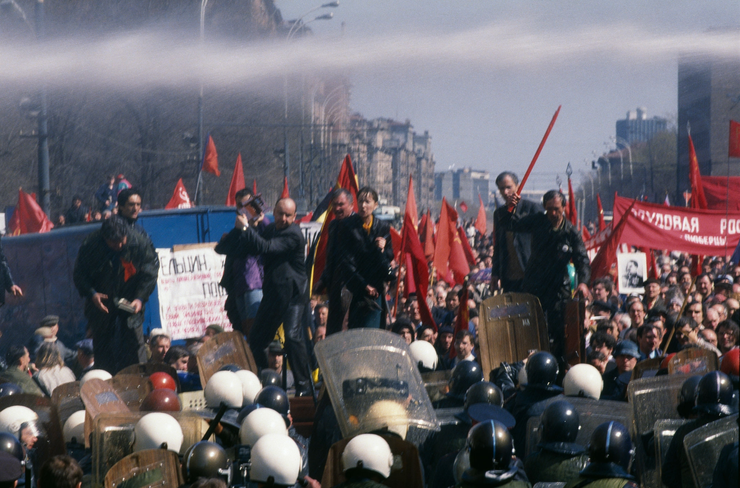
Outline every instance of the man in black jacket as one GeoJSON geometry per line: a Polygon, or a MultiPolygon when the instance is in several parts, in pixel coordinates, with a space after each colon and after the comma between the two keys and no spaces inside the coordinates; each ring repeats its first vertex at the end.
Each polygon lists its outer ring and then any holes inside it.
{"type": "Polygon", "coordinates": [[[0,243],[0,285],[2,289],[0,292],[0,306],[5,305],[5,291],[15,296],[23,296],[21,288],[14,283],[7,261],[3,251],[1,241],[0,243]]]}
{"type": "Polygon", "coordinates": [[[248,217],[241,214],[237,215],[235,227],[241,230],[239,239],[246,252],[253,255],[262,255],[264,269],[263,292],[264,297],[259,307],[249,338],[249,343],[256,362],[260,369],[268,368],[268,363],[265,350],[272,341],[279,326],[283,324],[285,335],[285,347],[295,379],[297,396],[302,396],[310,393],[309,362],[301,319],[308,299],[307,290],[307,279],[304,259],[305,239],[298,225],[294,224],[296,213],[295,202],[289,198],[279,199],[273,211],[275,222],[265,227],[261,235],[254,229],[261,217],[250,221],[248,217]]]}
{"type": "MultiPolygon", "coordinates": [[[[494,222],[495,236],[491,283],[492,291],[501,288],[505,292],[521,292],[524,275],[531,253],[531,235],[527,233],[515,232],[507,229],[503,223],[504,213],[508,213],[507,207],[511,202],[511,197],[516,193],[519,181],[515,173],[505,171],[496,178],[496,184],[505,204],[496,210],[493,217],[494,222]]],[[[513,212],[520,218],[532,214],[543,213],[543,207],[537,203],[527,200],[521,200],[513,212]]]]}
{"type": "Polygon", "coordinates": [[[144,305],[155,288],[158,274],[158,260],[155,252],[147,238],[132,230],[123,219],[117,216],[113,216],[102,224],[101,229],[93,232],[85,240],[79,250],[73,273],[74,283],[80,295],[86,298],[85,313],[92,334],[96,367],[114,374],[127,366],[147,361],[146,346],[143,335],[144,305]]]}

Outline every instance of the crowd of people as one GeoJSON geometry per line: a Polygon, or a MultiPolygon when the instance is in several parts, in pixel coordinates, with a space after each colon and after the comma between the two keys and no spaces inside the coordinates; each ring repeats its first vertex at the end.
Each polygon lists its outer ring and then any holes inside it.
{"type": "Polygon", "coordinates": [[[131,183],[126,179],[124,174],[119,174],[115,176],[111,175],[106,178],[106,183],[103,183],[96,191],[91,201],[91,206],[84,205],[83,198],[79,195],[73,195],[70,207],[64,212],[59,212],[54,220],[54,228],[58,229],[65,226],[76,225],[91,222],[98,222],[107,219],[112,215],[116,215],[119,210],[119,206],[118,195],[124,190],[132,188],[131,183]]]}
{"type": "MultiPolygon", "coordinates": [[[[221,285],[227,293],[225,308],[233,329],[245,336],[260,375],[232,367],[210,376],[204,392],[211,422],[217,409],[227,407],[234,419],[220,421],[216,442],[197,443],[184,457],[227,459],[223,451],[250,440],[253,483],[293,486],[300,478],[317,487],[331,449],[342,438],[331,397],[319,394],[322,376],[314,350],[315,344],[351,329],[385,329],[402,337],[422,374],[447,370],[448,388],[429,397],[439,412],[457,408],[460,423],[417,442],[420,486],[490,486],[525,487],[539,481],[568,483],[567,487],[632,486],[637,482],[630,457],[635,447],[626,425],[610,421],[594,430],[587,449],[574,443],[579,424],[577,410],[567,402],[569,395],[599,401],[628,402],[628,386],[638,362],[660,358],[657,374],[667,374],[669,360],[678,352],[696,347],[715,356],[722,371],[701,376],[683,397],[695,419],[676,435],[682,439],[693,429],[737,412],[740,265],[706,257],[701,275],[693,276],[690,256],[672,252],[658,253],[659,277],[643,280],[644,294],[620,295],[615,274],[593,279],[581,233],[564,217],[565,196],[557,190],[546,192],[541,205],[519,199],[517,175],[504,171],[495,182],[506,204],[494,212],[494,233],[481,235],[470,221],[462,224],[476,261],[464,286],[433,275],[425,295],[404,292],[406,269],[394,252],[390,224],[375,217],[379,195],[370,187],[361,188],[356,195],[339,188],[332,195],[323,269],[311,282],[304,235],[296,223],[295,201],[282,197],[273,208],[273,222],[267,223],[258,198],[246,189],[237,193],[235,226],[219,240],[215,251],[226,256],[221,285]],[[544,314],[550,347],[521,360],[483,372],[479,336],[488,319],[478,315],[483,300],[498,293],[528,293],[538,298],[544,314]],[[565,303],[574,297],[586,303],[582,327],[584,362],[571,368],[565,341],[565,303]],[[286,392],[317,401],[314,429],[308,440],[294,432],[286,392]],[[526,447],[528,419],[542,418],[541,444],[526,447]],[[265,410],[274,410],[281,416],[275,431],[265,410]]],[[[95,196],[110,217],[82,243],[74,271],[74,285],[85,301],[88,337],[69,349],[57,337],[59,317],[45,316],[28,344],[11,346],[6,355],[6,368],[0,375],[0,397],[19,392],[49,397],[59,385],[106,372],[108,377],[138,363],[170,365],[182,392],[201,390],[198,350],[224,330],[217,324],[208,325],[203,335],[174,345],[166,330],[154,329],[146,338],[142,328],[145,305],[155,286],[159,265],[151,240],[137,223],[142,195],[112,176],[95,196]]],[[[399,435],[395,429],[377,429],[343,441],[343,487],[371,487],[390,478],[399,435]]],[[[683,450],[671,445],[663,472],[665,486],[693,486],[683,450]]],[[[218,487],[201,478],[219,478],[227,463],[219,461],[184,475],[186,483],[218,487]]],[[[717,486],[737,486],[737,460],[718,475],[717,486]]],[[[27,460],[36,440],[21,428],[15,434],[27,460]]],[[[20,295],[3,258],[0,276],[8,293],[20,295]]],[[[78,198],[68,214],[75,219],[85,213],[78,198]]],[[[9,470],[4,483],[19,479],[17,471],[9,470]]],[[[47,463],[76,463],[65,458],[52,458],[47,463]]],[[[166,436],[153,445],[176,441],[166,436]]]]}

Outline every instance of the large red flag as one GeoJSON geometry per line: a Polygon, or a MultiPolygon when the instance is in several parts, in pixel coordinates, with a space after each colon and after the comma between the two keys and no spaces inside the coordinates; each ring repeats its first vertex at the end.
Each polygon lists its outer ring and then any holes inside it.
{"type": "Polygon", "coordinates": [[[439,219],[437,236],[433,260],[433,265],[439,276],[446,280],[448,279],[449,271],[448,264],[451,246],[449,227],[449,222],[448,211],[449,205],[447,205],[445,197],[443,197],[439,219]]]}
{"type": "Polygon", "coordinates": [[[606,225],[604,217],[604,212],[601,200],[599,194],[597,194],[597,206],[599,221],[599,232],[601,232],[605,230],[606,229],[606,225]]]}
{"type": "Polygon", "coordinates": [[[418,227],[418,215],[417,208],[413,186],[412,176],[410,174],[409,179],[407,198],[406,205],[406,212],[411,216],[412,222],[416,230],[418,227]]]}
{"type": "Polygon", "coordinates": [[[182,178],[180,178],[177,183],[172,196],[170,200],[165,207],[165,209],[190,208],[193,206],[191,201],[184,186],[182,178]]]}
{"type": "Polygon", "coordinates": [[[740,123],[730,119],[729,140],[728,155],[729,157],[740,158],[740,123]]]}
{"type": "Polygon", "coordinates": [[[209,134],[207,139],[207,143],[203,158],[201,167],[202,171],[205,171],[213,174],[220,177],[220,172],[218,168],[218,158],[216,149],[214,141],[210,134],[209,134]]]}
{"type": "Polygon", "coordinates": [[[286,198],[290,198],[290,195],[288,181],[287,176],[285,176],[284,179],[284,184],[282,192],[280,197],[281,199],[286,198]]]}
{"type": "MultiPolygon", "coordinates": [[[[328,240],[328,228],[330,223],[334,218],[331,204],[329,204],[316,247],[314,258],[314,262],[311,280],[311,290],[320,278],[326,263],[326,255],[328,240]]],[[[344,188],[352,194],[353,200],[354,211],[358,211],[357,194],[359,189],[357,179],[352,164],[351,158],[348,153],[343,161],[337,181],[334,189],[344,188]]]]}
{"type": "Polygon", "coordinates": [[[698,162],[692,138],[690,134],[688,134],[689,150],[689,175],[690,179],[692,196],[691,203],[691,208],[704,209],[708,208],[707,202],[704,194],[698,162]]]}
{"type": "Polygon", "coordinates": [[[406,256],[407,271],[406,272],[407,276],[412,275],[416,288],[418,301],[422,324],[427,324],[432,326],[436,332],[437,326],[434,320],[426,302],[426,297],[429,279],[427,262],[416,230],[413,223],[408,207],[404,215],[403,236],[402,234],[403,250],[406,256]]]}
{"type": "Polygon", "coordinates": [[[471,271],[467,261],[460,236],[457,230],[458,213],[447,202],[445,198],[443,198],[437,241],[435,249],[434,264],[440,274],[448,280],[452,279],[457,284],[462,284],[466,275],[471,271]]]}
{"type": "Polygon", "coordinates": [[[568,203],[567,201],[568,210],[567,214],[570,221],[573,225],[577,227],[578,223],[577,211],[576,208],[575,195],[573,190],[571,178],[568,176],[568,203]]]}
{"type": "MultiPolygon", "coordinates": [[[[467,279],[463,282],[462,294],[455,323],[454,333],[453,337],[456,337],[458,332],[465,330],[469,330],[469,312],[467,303],[468,301],[468,283],[467,279]]],[[[456,351],[455,347],[450,347],[449,357],[452,358],[456,357],[456,351]]]]}
{"type": "Polygon", "coordinates": [[[475,227],[482,236],[486,234],[487,223],[485,207],[482,200],[480,194],[478,194],[479,200],[479,208],[478,213],[475,224],[475,227]]]}
{"type": "Polygon", "coordinates": [[[461,225],[457,230],[458,234],[463,250],[465,257],[469,265],[471,266],[475,265],[476,260],[472,249],[470,245],[464,229],[461,225]]]}
{"type": "Polygon", "coordinates": [[[20,188],[17,205],[12,217],[8,225],[9,230],[11,235],[16,235],[32,233],[41,233],[50,231],[54,226],[43,211],[36,201],[33,195],[25,193],[20,188]]]}
{"type": "Polygon", "coordinates": [[[402,250],[402,235],[394,227],[390,227],[390,231],[391,241],[394,252],[394,257],[399,264],[400,264],[399,256],[402,250]]]}
{"type": "Polygon", "coordinates": [[[418,233],[422,241],[424,252],[428,262],[433,259],[435,250],[434,235],[434,222],[428,209],[427,213],[423,215],[419,225],[418,233]]]}
{"type": "Polygon", "coordinates": [[[226,201],[226,206],[236,206],[235,196],[237,192],[245,188],[245,181],[243,172],[242,159],[239,152],[235,165],[226,201]]]}
{"type": "Polygon", "coordinates": [[[612,223],[613,227],[612,233],[602,245],[591,263],[592,272],[591,277],[592,282],[599,278],[608,276],[612,265],[615,261],[620,239],[626,223],[631,216],[631,211],[637,201],[633,201],[629,208],[622,216],[617,224],[612,223]]]}

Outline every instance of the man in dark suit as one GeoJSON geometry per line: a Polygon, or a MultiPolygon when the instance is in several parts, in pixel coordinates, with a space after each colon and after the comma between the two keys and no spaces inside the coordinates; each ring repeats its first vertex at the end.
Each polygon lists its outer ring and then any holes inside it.
{"type": "MultiPolygon", "coordinates": [[[[519,182],[518,178],[514,173],[505,171],[496,178],[496,184],[505,204],[494,212],[494,221],[495,237],[491,284],[492,290],[501,289],[506,292],[521,292],[524,273],[531,254],[531,234],[508,231],[502,221],[503,213],[507,212],[507,207],[511,201],[511,196],[517,192],[519,182]]],[[[545,212],[542,206],[535,202],[527,200],[521,200],[514,211],[519,218],[532,214],[545,212]]]]}
{"type": "Polygon", "coordinates": [[[250,221],[248,217],[241,214],[237,215],[235,227],[241,230],[239,238],[246,252],[253,255],[262,255],[264,268],[263,291],[263,299],[259,306],[249,338],[249,343],[256,362],[261,370],[269,367],[265,349],[272,342],[279,325],[283,324],[285,335],[285,347],[295,380],[297,397],[310,394],[310,375],[306,341],[301,323],[303,312],[308,300],[307,289],[307,279],[304,259],[305,239],[298,225],[294,224],[296,213],[295,202],[289,198],[279,199],[273,211],[275,222],[265,227],[260,235],[254,228],[263,216],[250,221]]]}
{"type": "Polygon", "coordinates": [[[14,283],[7,261],[2,248],[2,244],[0,242],[0,285],[2,289],[0,292],[0,306],[4,305],[5,301],[5,291],[15,296],[23,296],[21,288],[14,283]]]}

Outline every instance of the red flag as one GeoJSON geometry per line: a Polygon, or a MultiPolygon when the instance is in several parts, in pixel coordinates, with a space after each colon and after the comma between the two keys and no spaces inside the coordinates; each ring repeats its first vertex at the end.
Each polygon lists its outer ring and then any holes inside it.
{"type": "Polygon", "coordinates": [[[468,207],[465,201],[461,201],[460,205],[460,209],[464,212],[462,213],[467,213],[468,209],[468,207]]]}
{"type": "Polygon", "coordinates": [[[288,181],[287,176],[285,176],[284,179],[284,184],[282,192],[280,197],[281,199],[286,198],[290,198],[290,195],[288,181]]]}
{"type": "Polygon", "coordinates": [[[257,194],[257,186],[256,179],[253,179],[253,183],[252,194],[255,195],[257,194]]]}
{"type": "MultiPolygon", "coordinates": [[[[331,203],[326,213],[326,217],[322,226],[318,241],[316,247],[311,282],[311,290],[322,275],[326,261],[326,254],[328,239],[328,228],[330,223],[334,218],[331,203]]],[[[350,192],[353,197],[354,211],[357,211],[358,207],[357,199],[358,185],[357,178],[354,171],[350,155],[348,153],[344,159],[334,189],[344,188],[350,192]]]]}
{"type": "Polygon", "coordinates": [[[433,318],[426,302],[426,297],[429,279],[427,262],[416,230],[414,227],[412,218],[407,207],[404,217],[403,233],[402,237],[403,247],[403,252],[407,255],[404,260],[407,264],[407,276],[411,274],[417,289],[417,298],[422,323],[430,325],[437,331],[437,326],[433,318]]]}
{"type": "Polygon", "coordinates": [[[43,211],[36,201],[33,195],[28,194],[19,189],[18,203],[8,226],[11,235],[16,235],[32,233],[41,233],[50,231],[54,226],[43,211]]]}
{"type": "Polygon", "coordinates": [[[591,236],[586,226],[582,226],[582,239],[584,242],[588,241],[591,237],[591,236]]]}
{"type": "Polygon", "coordinates": [[[575,196],[572,185],[571,177],[568,177],[568,216],[571,223],[577,228],[577,224],[578,220],[576,207],[575,196]]]}
{"type": "Polygon", "coordinates": [[[485,207],[482,200],[480,194],[478,194],[479,200],[479,208],[478,213],[475,224],[475,227],[482,236],[486,234],[487,223],[485,207]]]}
{"type": "Polygon", "coordinates": [[[402,250],[402,236],[394,227],[390,227],[391,242],[394,250],[394,257],[399,264],[400,264],[399,256],[402,250]]]}
{"type": "Polygon", "coordinates": [[[458,235],[461,242],[464,254],[468,264],[472,266],[475,265],[476,260],[472,249],[470,245],[467,237],[465,231],[462,226],[457,228],[458,235]]]}
{"type": "Polygon", "coordinates": [[[597,194],[597,206],[599,221],[599,232],[603,231],[606,229],[606,225],[604,217],[604,212],[601,200],[599,194],[597,194]]]}
{"type": "Polygon", "coordinates": [[[442,207],[440,215],[439,228],[434,258],[434,264],[440,274],[447,279],[451,279],[458,284],[462,284],[465,277],[470,271],[461,240],[457,230],[458,213],[447,202],[443,197],[442,207]]]}
{"type": "Polygon", "coordinates": [[[218,158],[216,148],[213,139],[209,133],[207,141],[206,150],[205,150],[201,167],[202,171],[206,171],[220,177],[220,172],[218,168],[218,158]]]}
{"type": "Polygon", "coordinates": [[[740,158],[740,123],[730,119],[729,139],[729,143],[728,154],[729,157],[740,158]]]}
{"type": "Polygon", "coordinates": [[[245,188],[245,181],[243,172],[242,159],[239,152],[235,165],[226,201],[226,206],[236,206],[235,196],[237,192],[245,188]]]}
{"type": "Polygon", "coordinates": [[[313,212],[311,211],[301,218],[296,221],[299,223],[304,223],[311,222],[313,216],[313,212]]]}
{"type": "Polygon", "coordinates": [[[433,259],[435,250],[434,235],[434,222],[428,209],[426,214],[422,216],[422,220],[419,225],[419,231],[418,231],[420,238],[423,238],[422,244],[427,261],[431,261],[433,259]]]}
{"type": "Polygon", "coordinates": [[[610,269],[615,260],[620,239],[626,223],[631,216],[631,211],[637,201],[633,201],[629,208],[622,216],[617,224],[612,223],[613,229],[611,234],[600,248],[598,252],[591,263],[592,272],[591,277],[592,282],[601,277],[609,276],[610,269]]]}
{"type": "Polygon", "coordinates": [[[411,217],[413,225],[417,230],[418,224],[418,215],[417,208],[413,186],[412,176],[410,174],[409,179],[407,198],[406,205],[406,211],[411,217]]]}
{"type": "Polygon", "coordinates": [[[437,273],[445,279],[448,279],[449,269],[448,264],[451,246],[449,228],[449,222],[448,211],[449,205],[447,205],[445,197],[443,197],[440,213],[437,237],[433,259],[433,265],[437,273]]]}
{"type": "MultiPolygon", "coordinates": [[[[465,330],[469,330],[469,312],[467,303],[468,301],[468,283],[466,279],[463,285],[458,312],[455,323],[454,333],[453,337],[456,337],[458,332],[465,330]]],[[[456,357],[456,351],[455,347],[450,347],[449,357],[452,358],[456,357]]]]}
{"type": "Polygon", "coordinates": [[[183,183],[182,178],[180,178],[177,183],[172,196],[170,200],[165,207],[165,209],[191,208],[193,206],[191,201],[188,195],[183,183]]]}
{"type": "Polygon", "coordinates": [[[691,186],[691,191],[693,196],[691,204],[691,208],[704,209],[708,208],[707,202],[704,194],[698,162],[692,138],[690,134],[688,134],[689,150],[689,174],[691,186]]]}

